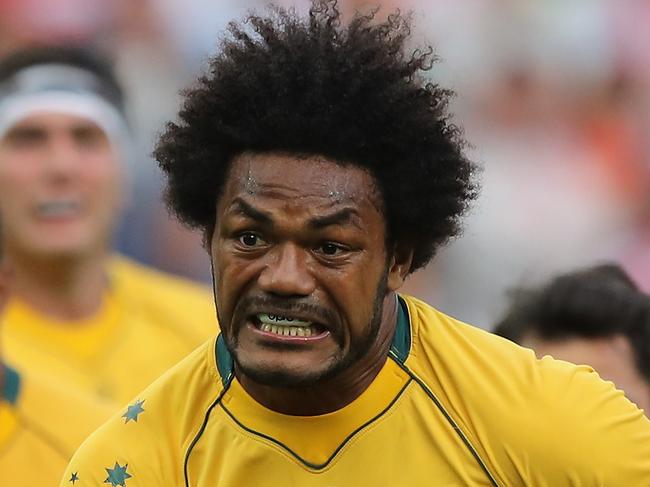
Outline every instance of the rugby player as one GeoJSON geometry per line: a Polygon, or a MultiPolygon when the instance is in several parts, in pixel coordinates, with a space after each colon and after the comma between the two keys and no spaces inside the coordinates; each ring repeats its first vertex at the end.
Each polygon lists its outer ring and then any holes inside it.
{"type": "Polygon", "coordinates": [[[6,359],[22,371],[46,374],[54,381],[75,386],[121,405],[214,333],[214,307],[210,293],[203,288],[150,269],[112,252],[111,238],[126,201],[127,159],[130,136],[124,113],[124,97],[109,64],[100,57],[82,49],[62,47],[38,47],[18,51],[0,62],[0,213],[5,229],[1,239],[14,268],[14,290],[2,323],[2,342],[6,359]]]}
{"type": "MultiPolygon", "coordinates": [[[[56,485],[73,453],[85,437],[110,416],[112,408],[100,400],[69,387],[61,386],[37,375],[32,376],[27,380],[14,368],[5,363],[0,351],[0,473],[2,484],[18,487],[29,487],[44,485],[56,485]]],[[[1,317],[10,294],[12,273],[9,265],[4,257],[0,238],[0,315],[1,317]]]]}
{"type": "Polygon", "coordinates": [[[242,23],[233,23],[206,75],[188,92],[177,122],[169,125],[155,152],[168,179],[168,199],[183,220],[207,232],[221,332],[139,395],[140,405],[100,427],[76,452],[60,485],[64,487],[75,473],[80,485],[145,486],[495,486],[643,485],[650,483],[650,422],[622,393],[587,368],[549,359],[537,360],[532,351],[458,321],[416,299],[396,293],[408,275],[427,264],[441,244],[457,233],[463,211],[475,194],[474,165],[463,155],[461,137],[444,110],[450,93],[423,79],[422,72],[430,67],[431,50],[406,51],[410,23],[397,13],[383,22],[361,14],[344,24],[333,0],[314,2],[306,19],[276,7],[267,17],[253,14],[242,23]]]}
{"type": "Polygon", "coordinates": [[[518,288],[512,292],[510,304],[503,317],[495,326],[495,333],[534,350],[539,357],[546,355],[578,364],[586,364],[593,367],[601,377],[614,383],[647,414],[650,410],[650,297],[642,292],[622,268],[616,264],[602,264],[560,275],[538,289],[528,288],[518,288]]]}

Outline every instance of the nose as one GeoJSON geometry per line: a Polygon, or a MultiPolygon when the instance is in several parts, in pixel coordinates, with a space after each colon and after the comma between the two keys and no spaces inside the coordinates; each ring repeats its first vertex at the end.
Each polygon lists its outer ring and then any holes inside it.
{"type": "Polygon", "coordinates": [[[268,293],[287,297],[304,296],[310,295],[315,289],[315,280],[308,267],[308,252],[292,243],[277,246],[268,257],[269,261],[258,278],[258,283],[261,289],[268,293]]]}
{"type": "Polygon", "coordinates": [[[61,136],[51,138],[48,148],[48,152],[47,167],[50,178],[56,181],[67,180],[74,172],[81,162],[81,157],[80,152],[70,137],[65,137],[61,136]]]}

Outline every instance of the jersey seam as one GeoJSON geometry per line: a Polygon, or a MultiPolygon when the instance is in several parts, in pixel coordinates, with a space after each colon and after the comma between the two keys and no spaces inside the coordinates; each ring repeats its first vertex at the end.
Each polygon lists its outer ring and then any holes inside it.
{"type": "Polygon", "coordinates": [[[230,418],[242,429],[248,433],[260,439],[265,440],[280,448],[291,456],[295,460],[312,471],[321,472],[329,466],[330,464],[345,447],[359,435],[385,416],[402,396],[404,392],[411,383],[413,378],[410,378],[386,407],[376,415],[355,429],[342,440],[325,462],[319,464],[310,462],[304,459],[284,443],[269,435],[264,434],[246,426],[241,422],[221,402],[219,405],[230,418]]]}
{"type": "Polygon", "coordinates": [[[468,437],[451,415],[445,408],[437,397],[421,379],[404,364],[400,362],[399,358],[389,351],[389,357],[398,364],[425,393],[431,400],[461,440],[485,474],[493,487],[500,487],[500,485],[496,480],[490,469],[488,469],[487,464],[480,455],[468,437]]]}
{"type": "Polygon", "coordinates": [[[0,458],[8,453],[13,445],[21,435],[26,433],[19,428],[20,419],[17,416],[17,414],[14,414],[17,423],[14,429],[2,444],[0,444],[0,458]]]}
{"type": "Polygon", "coordinates": [[[188,466],[190,457],[194,448],[202,436],[206,428],[210,418],[210,416],[215,407],[220,403],[225,393],[229,389],[232,379],[232,375],[230,375],[227,382],[222,389],[216,398],[208,408],[204,414],[204,418],[201,426],[190,443],[186,451],[183,466],[184,481],[185,487],[190,487],[189,474],[188,466]]]}
{"type": "Polygon", "coordinates": [[[25,430],[30,431],[44,442],[53,450],[57,452],[63,459],[66,463],[70,459],[71,453],[68,448],[64,447],[59,440],[35,423],[29,420],[17,412],[16,416],[19,422],[23,424],[25,428],[25,430]]]}

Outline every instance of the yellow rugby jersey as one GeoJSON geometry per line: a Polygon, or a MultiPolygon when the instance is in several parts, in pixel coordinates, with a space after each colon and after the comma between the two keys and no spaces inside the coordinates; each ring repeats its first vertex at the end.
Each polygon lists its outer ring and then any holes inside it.
{"type": "Polygon", "coordinates": [[[24,382],[13,369],[6,368],[4,390],[0,400],[0,485],[18,487],[55,486],[59,480],[74,451],[88,434],[109,417],[113,411],[112,407],[82,393],[59,387],[49,381],[34,377],[24,382]]]}
{"type": "Polygon", "coordinates": [[[73,457],[60,486],[68,487],[72,474],[78,476],[77,487],[104,485],[128,487],[198,487],[285,486],[306,487],[375,486],[650,486],[650,421],[621,393],[590,369],[547,358],[538,361],[532,352],[501,338],[459,322],[410,297],[401,297],[397,327],[388,359],[373,383],[356,400],[338,411],[314,417],[287,416],[264,408],[245,392],[233,374],[232,362],[221,337],[210,341],[146,389],[131,405],[89,437],[73,457]]]}
{"type": "Polygon", "coordinates": [[[91,318],[74,322],[62,322],[40,314],[18,298],[12,298],[8,304],[0,326],[2,354],[7,361],[29,376],[34,372],[122,404],[215,333],[216,321],[212,293],[203,287],[162,273],[138,264],[123,257],[114,257],[108,267],[110,284],[100,310],[91,318]]]}

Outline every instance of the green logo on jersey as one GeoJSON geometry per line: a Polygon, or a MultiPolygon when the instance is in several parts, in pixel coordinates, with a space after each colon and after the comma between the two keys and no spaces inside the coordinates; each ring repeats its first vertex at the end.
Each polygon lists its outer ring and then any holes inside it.
{"type": "Polygon", "coordinates": [[[121,466],[116,462],[114,468],[105,468],[108,474],[108,476],[104,483],[110,483],[112,487],[118,487],[116,486],[126,487],[126,479],[133,477],[127,473],[128,464],[121,466]]]}
{"type": "Polygon", "coordinates": [[[139,414],[145,411],[142,407],[144,400],[138,400],[133,404],[128,406],[127,411],[121,417],[125,418],[125,423],[128,423],[129,421],[133,421],[137,422],[139,414]]]}

